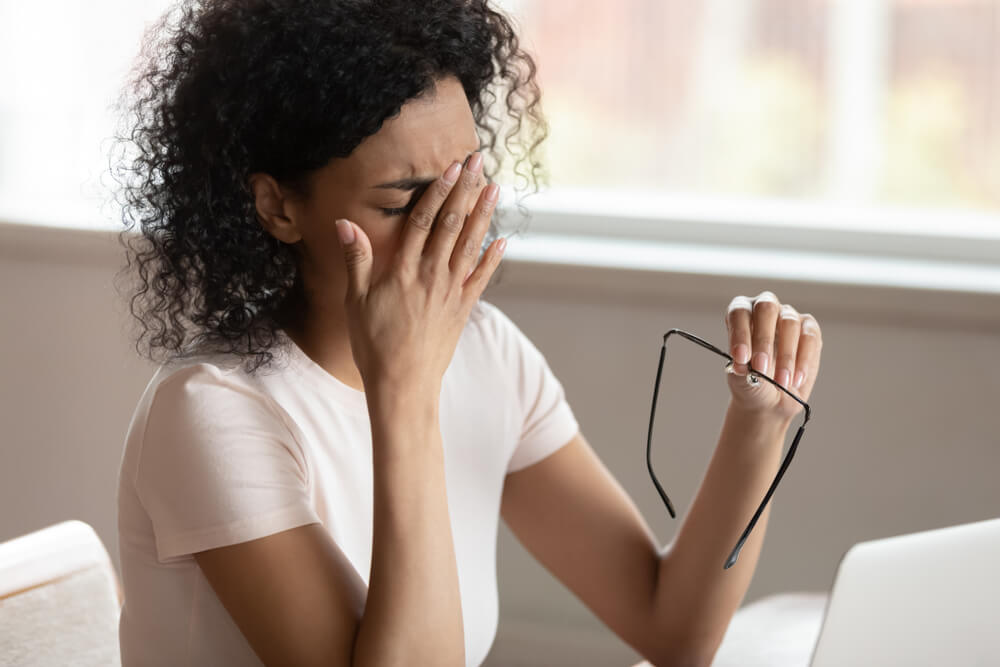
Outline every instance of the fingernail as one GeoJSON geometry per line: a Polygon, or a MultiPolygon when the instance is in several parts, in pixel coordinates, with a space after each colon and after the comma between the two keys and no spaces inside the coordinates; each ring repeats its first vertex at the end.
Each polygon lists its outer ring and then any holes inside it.
{"type": "Polygon", "coordinates": [[[791,374],[787,369],[781,369],[776,376],[777,383],[783,387],[788,388],[791,374]]]}
{"type": "Polygon", "coordinates": [[[501,238],[497,244],[497,250],[498,254],[503,254],[505,250],[507,243],[506,238],[501,238]]]}
{"type": "Polygon", "coordinates": [[[338,219],[335,224],[336,224],[338,236],[342,244],[346,246],[352,244],[355,240],[355,233],[351,224],[346,219],[338,219]]]}
{"type": "Polygon", "coordinates": [[[801,369],[795,374],[794,387],[799,388],[803,383],[805,378],[805,374],[801,369]]]}
{"type": "Polygon", "coordinates": [[[740,364],[745,364],[748,362],[750,353],[749,347],[745,344],[738,344],[734,351],[734,360],[740,364]]]}
{"type": "Polygon", "coordinates": [[[479,172],[482,168],[483,158],[481,152],[477,152],[472,155],[467,167],[470,172],[475,173],[479,172]]]}
{"type": "Polygon", "coordinates": [[[758,352],[754,357],[752,365],[754,369],[763,374],[767,374],[768,370],[768,355],[763,352],[758,352]]]}
{"type": "Polygon", "coordinates": [[[494,203],[497,201],[499,194],[499,186],[494,183],[488,186],[486,192],[485,197],[486,201],[490,203],[494,203]]]}
{"type": "Polygon", "coordinates": [[[442,180],[449,185],[453,185],[457,180],[461,172],[462,164],[456,161],[443,173],[442,180]]]}

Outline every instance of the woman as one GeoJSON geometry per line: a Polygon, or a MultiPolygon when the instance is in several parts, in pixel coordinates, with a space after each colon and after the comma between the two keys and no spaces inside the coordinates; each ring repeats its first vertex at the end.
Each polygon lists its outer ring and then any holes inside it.
{"type": "Polygon", "coordinates": [[[501,514],[524,544],[624,640],[655,664],[708,665],[751,578],[761,546],[763,521],[730,571],[719,567],[776,469],[784,434],[799,405],[764,383],[752,388],[743,380],[749,360],[807,398],[818,372],[820,341],[817,323],[770,295],[734,299],[726,319],[737,367],[722,435],[706,478],[673,545],[662,550],[632,502],[588,446],[544,357],[502,312],[479,298],[500,262],[505,243],[490,226],[499,191],[488,180],[511,154],[514,173],[533,184],[540,170],[534,151],[545,134],[532,63],[507,19],[482,0],[204,0],[188,3],[155,30],[133,88],[129,163],[123,171],[127,220],[142,233],[128,243],[141,349],[164,362],[141,397],[127,436],[118,495],[121,562],[125,596],[120,628],[123,665],[477,665],[487,655],[496,630],[495,539],[501,514]]]}

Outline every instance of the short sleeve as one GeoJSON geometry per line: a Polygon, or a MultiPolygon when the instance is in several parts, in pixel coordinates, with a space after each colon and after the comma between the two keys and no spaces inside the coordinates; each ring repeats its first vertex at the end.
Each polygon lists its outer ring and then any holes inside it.
{"type": "Polygon", "coordinates": [[[230,378],[211,364],[200,364],[174,372],[158,384],[149,406],[134,483],[138,497],[150,517],[160,560],[255,539],[291,528],[320,521],[309,499],[307,466],[303,454],[272,402],[249,384],[230,378]]]}
{"type": "Polygon", "coordinates": [[[538,462],[568,443],[579,430],[579,425],[566,399],[563,387],[552,371],[543,355],[514,322],[495,306],[481,301],[489,316],[493,320],[501,355],[505,363],[505,371],[508,375],[517,398],[521,427],[518,441],[509,460],[507,472],[514,472],[538,462]]]}

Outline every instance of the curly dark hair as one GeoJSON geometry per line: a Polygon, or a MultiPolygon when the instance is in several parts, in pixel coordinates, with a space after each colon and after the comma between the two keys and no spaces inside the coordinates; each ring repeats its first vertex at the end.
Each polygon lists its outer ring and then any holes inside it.
{"type": "MultiPolygon", "coordinates": [[[[450,75],[460,80],[473,112],[489,177],[505,169],[505,154],[511,159],[518,190],[537,190],[543,173],[535,151],[547,134],[533,58],[522,49],[510,19],[482,0],[183,0],[147,32],[136,68],[119,102],[124,130],[118,132],[113,170],[125,227],[120,238],[126,249],[126,264],[119,276],[131,279],[129,308],[137,323],[136,350],[153,361],[206,352],[237,353],[251,372],[272,362],[279,330],[301,313],[304,297],[295,248],[274,239],[259,223],[247,176],[263,171],[294,191],[305,191],[308,175],[335,158],[346,157],[406,103],[433,88],[437,80],[450,75]]],[[[498,233],[494,222],[483,245],[488,245],[498,233]]]]}

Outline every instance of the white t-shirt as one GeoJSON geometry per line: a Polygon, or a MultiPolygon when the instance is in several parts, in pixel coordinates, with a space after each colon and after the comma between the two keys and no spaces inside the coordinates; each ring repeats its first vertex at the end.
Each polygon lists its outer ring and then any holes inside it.
{"type": "MultiPolygon", "coordinates": [[[[194,357],[160,367],[140,399],[129,428],[121,463],[117,501],[120,558],[125,599],[119,629],[123,666],[262,665],[203,575],[192,553],[247,541],[306,524],[321,522],[367,585],[370,571],[373,517],[373,479],[370,425],[365,394],[337,380],[291,343],[285,364],[250,376],[230,357],[194,357]]],[[[482,664],[495,638],[498,616],[495,554],[504,475],[539,461],[571,440],[579,428],[561,387],[539,351],[504,313],[482,300],[473,309],[442,382],[440,413],[448,501],[462,603],[467,666],[482,664]]]]}

